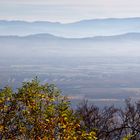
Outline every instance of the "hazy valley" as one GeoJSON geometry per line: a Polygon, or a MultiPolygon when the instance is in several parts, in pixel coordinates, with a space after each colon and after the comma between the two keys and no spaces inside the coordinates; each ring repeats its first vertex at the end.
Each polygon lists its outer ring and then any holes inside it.
{"type": "Polygon", "coordinates": [[[56,84],[63,92],[63,94],[68,96],[75,102],[86,99],[99,105],[109,105],[114,103],[120,106],[126,98],[132,98],[134,101],[140,99],[140,87],[139,89],[140,81],[139,77],[140,73],[140,47],[140,33],[126,33],[128,34],[123,34],[111,36],[102,36],[82,38],[68,38],[60,37],[49,34],[39,34],[24,36],[0,36],[0,65],[0,77],[1,87],[7,84],[12,86],[16,89],[22,81],[27,81],[32,79],[33,77],[38,76],[41,82],[47,82],[56,84]]]}

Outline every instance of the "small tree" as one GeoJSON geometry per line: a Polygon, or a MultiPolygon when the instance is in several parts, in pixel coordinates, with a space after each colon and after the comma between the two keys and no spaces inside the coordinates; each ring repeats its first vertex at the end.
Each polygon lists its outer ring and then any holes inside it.
{"type": "Polygon", "coordinates": [[[7,87],[0,91],[0,140],[4,139],[27,140],[64,140],[92,140],[96,139],[95,132],[93,131],[87,131],[82,129],[79,118],[75,115],[74,111],[70,107],[70,103],[67,98],[61,95],[59,90],[53,85],[46,84],[42,86],[36,79],[29,82],[23,83],[21,88],[19,88],[17,92],[13,92],[11,88],[7,87]]]}

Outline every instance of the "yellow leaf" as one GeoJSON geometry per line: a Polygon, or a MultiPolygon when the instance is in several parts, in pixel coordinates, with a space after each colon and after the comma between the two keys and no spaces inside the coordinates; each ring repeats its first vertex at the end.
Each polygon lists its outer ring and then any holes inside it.
{"type": "Polygon", "coordinates": [[[0,132],[2,132],[4,127],[3,125],[0,125],[0,132]]]}

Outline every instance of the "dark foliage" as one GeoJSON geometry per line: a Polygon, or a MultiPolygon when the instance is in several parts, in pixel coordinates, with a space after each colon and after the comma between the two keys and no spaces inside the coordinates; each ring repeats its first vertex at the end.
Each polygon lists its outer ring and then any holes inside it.
{"type": "Polygon", "coordinates": [[[109,107],[106,107],[102,109],[99,109],[97,106],[93,105],[89,105],[87,101],[85,101],[79,105],[76,111],[76,112],[81,119],[82,119],[81,123],[82,127],[87,129],[88,131],[95,130],[98,138],[100,140],[121,140],[122,138],[125,140],[129,139],[132,140],[140,140],[140,101],[135,103],[131,103],[131,100],[125,100],[126,104],[125,109],[118,109],[113,106],[109,107]]]}

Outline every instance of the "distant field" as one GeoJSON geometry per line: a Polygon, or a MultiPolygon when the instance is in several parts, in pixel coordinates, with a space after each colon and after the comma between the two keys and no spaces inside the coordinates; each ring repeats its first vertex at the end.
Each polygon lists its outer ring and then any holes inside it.
{"type": "Polygon", "coordinates": [[[42,83],[48,82],[56,84],[62,91],[64,95],[67,95],[74,103],[87,98],[90,102],[95,103],[101,106],[104,105],[108,105],[112,104],[121,105],[126,98],[132,98],[134,101],[140,99],[140,77],[139,79],[140,71],[140,58],[119,58],[91,58],[85,59],[65,59],[65,61],[59,63],[59,59],[57,64],[55,59],[50,62],[46,60],[38,62],[31,62],[32,64],[28,61],[23,64],[20,64],[19,60],[13,64],[2,65],[0,67],[0,79],[1,87],[8,84],[8,85],[12,86],[16,89],[20,85],[22,81],[27,81],[32,79],[33,77],[38,76],[42,83]]]}

